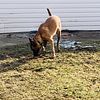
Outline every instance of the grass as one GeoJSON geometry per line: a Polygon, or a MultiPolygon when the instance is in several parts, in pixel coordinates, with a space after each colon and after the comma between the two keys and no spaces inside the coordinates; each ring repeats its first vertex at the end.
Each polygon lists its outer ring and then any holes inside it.
{"type": "Polygon", "coordinates": [[[57,57],[54,59],[49,59],[50,53],[47,53],[45,57],[40,58],[36,59],[31,59],[32,55],[28,45],[19,45],[17,46],[7,47],[0,50],[1,57],[0,64],[0,100],[99,100],[100,98],[100,52],[99,50],[95,52],[83,51],[67,51],[63,50],[62,52],[58,53],[56,53],[57,57]]]}

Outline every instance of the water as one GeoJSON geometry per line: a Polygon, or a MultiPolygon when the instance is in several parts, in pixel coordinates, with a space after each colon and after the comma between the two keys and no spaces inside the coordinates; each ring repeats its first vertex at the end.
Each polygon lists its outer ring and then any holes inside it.
{"type": "Polygon", "coordinates": [[[47,14],[46,8],[50,8],[53,14],[61,17],[62,25],[62,29],[77,30],[99,30],[100,28],[100,0],[63,0],[0,0],[0,33],[13,32],[19,32],[28,31],[37,30],[40,24],[44,22],[48,17],[48,12],[47,14]]]}

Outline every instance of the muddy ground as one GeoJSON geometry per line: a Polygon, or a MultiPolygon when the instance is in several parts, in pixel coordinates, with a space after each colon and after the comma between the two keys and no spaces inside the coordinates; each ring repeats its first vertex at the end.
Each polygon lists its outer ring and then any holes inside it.
{"type": "MultiPolygon", "coordinates": [[[[28,33],[24,33],[26,34],[19,33],[21,34],[12,34],[10,37],[9,34],[0,34],[0,48],[7,46],[16,45],[21,44],[25,44],[29,42],[28,39],[31,35],[28,33]]],[[[62,40],[86,40],[84,39],[89,40],[99,40],[100,42],[100,32],[69,32],[71,33],[66,32],[62,32],[62,40]]]]}
{"type": "Polygon", "coordinates": [[[26,34],[13,34],[10,36],[7,34],[4,34],[0,35],[0,47],[10,46],[13,45],[24,44],[28,43],[28,35],[26,34]]]}

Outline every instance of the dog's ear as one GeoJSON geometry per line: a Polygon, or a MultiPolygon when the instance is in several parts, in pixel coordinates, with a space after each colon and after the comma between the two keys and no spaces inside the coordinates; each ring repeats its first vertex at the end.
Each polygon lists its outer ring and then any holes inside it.
{"type": "Polygon", "coordinates": [[[37,44],[37,43],[34,39],[33,37],[33,39],[29,38],[30,44],[34,46],[38,45],[37,44]]]}
{"type": "Polygon", "coordinates": [[[33,42],[33,41],[30,37],[29,39],[30,43],[33,42]]]}

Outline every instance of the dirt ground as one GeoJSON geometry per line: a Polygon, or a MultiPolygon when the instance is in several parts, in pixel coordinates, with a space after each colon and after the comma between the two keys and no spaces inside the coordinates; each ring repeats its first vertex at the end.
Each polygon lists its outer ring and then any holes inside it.
{"type": "MultiPolygon", "coordinates": [[[[16,45],[21,44],[25,44],[29,42],[28,39],[31,35],[29,33],[23,34],[19,33],[21,34],[12,34],[10,38],[8,34],[0,34],[0,48],[7,46],[16,45]]],[[[96,33],[92,32],[76,32],[72,33],[62,32],[62,40],[66,39],[64,40],[68,39],[66,40],[75,40],[88,39],[89,40],[90,39],[95,40],[99,40],[100,42],[100,32],[94,32],[96,33]]]]}
{"type": "Polygon", "coordinates": [[[28,43],[28,35],[26,34],[15,34],[11,35],[11,36],[10,38],[7,34],[4,34],[0,35],[0,47],[10,46],[13,45],[24,44],[28,43]]]}

